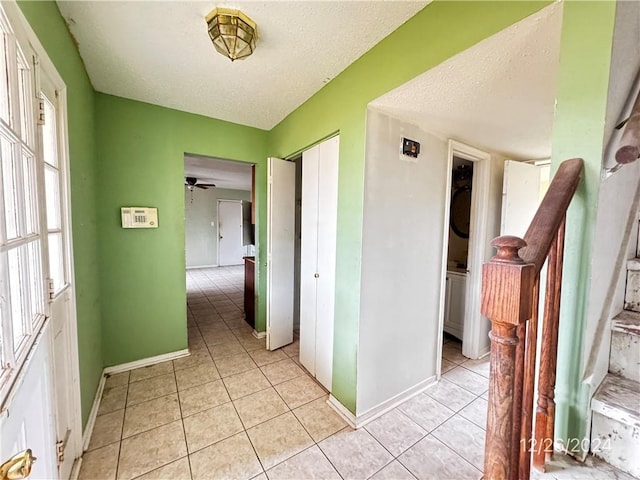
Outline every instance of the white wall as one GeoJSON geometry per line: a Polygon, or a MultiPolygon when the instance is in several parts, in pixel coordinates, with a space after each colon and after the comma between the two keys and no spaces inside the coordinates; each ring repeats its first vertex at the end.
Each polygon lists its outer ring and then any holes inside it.
{"type": "MultiPolygon", "coordinates": [[[[359,335],[357,394],[357,416],[361,415],[410,389],[434,379],[436,375],[438,346],[441,336],[439,321],[442,258],[445,253],[442,246],[445,206],[449,199],[447,188],[448,141],[407,123],[370,108],[368,112],[367,121],[362,266],[361,307],[359,335]],[[403,135],[421,143],[421,153],[416,161],[400,160],[400,140],[403,135]]],[[[499,233],[503,168],[504,158],[491,156],[489,177],[489,203],[486,235],[486,260],[495,253],[488,243],[499,233]]],[[[479,327],[488,333],[489,324],[485,319],[479,327]]]]}
{"type": "MultiPolygon", "coordinates": [[[[636,161],[610,176],[601,180],[594,233],[591,270],[593,274],[588,295],[584,366],[582,374],[593,393],[608,371],[610,336],[610,318],[623,308],[623,299],[626,276],[625,260],[633,256],[632,250],[635,243],[632,234],[628,229],[637,212],[638,206],[633,204],[640,188],[640,161],[636,161]]],[[[604,168],[615,165],[614,155],[619,143],[621,132],[613,129],[619,120],[627,116],[637,93],[637,84],[634,91],[634,81],[640,67],[640,2],[617,2],[616,16],[606,119],[606,137],[609,141],[603,163],[604,168]]],[[[632,228],[637,228],[637,222],[632,228]]]]}
{"type": "Polygon", "coordinates": [[[361,296],[357,392],[357,415],[361,414],[400,393],[436,375],[436,351],[440,336],[438,322],[441,281],[443,224],[446,198],[447,162],[447,142],[416,127],[369,108],[367,122],[361,296]],[[421,152],[416,162],[400,160],[399,149],[402,135],[421,143],[421,152]]]}
{"type": "Polygon", "coordinates": [[[185,233],[186,267],[193,267],[217,265],[218,261],[217,199],[251,201],[251,193],[247,191],[212,188],[206,190],[196,188],[192,193],[185,188],[185,233]]]}

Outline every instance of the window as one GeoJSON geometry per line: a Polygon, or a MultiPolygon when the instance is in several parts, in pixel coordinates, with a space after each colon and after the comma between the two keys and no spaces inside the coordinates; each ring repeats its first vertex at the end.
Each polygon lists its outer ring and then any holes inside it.
{"type": "Polygon", "coordinates": [[[0,7],[0,184],[2,191],[0,198],[0,400],[5,393],[30,350],[47,314],[49,293],[46,280],[50,276],[58,290],[65,286],[60,194],[60,173],[57,160],[57,137],[55,117],[55,103],[36,93],[35,56],[29,44],[20,43],[3,11],[0,7]],[[53,120],[42,127],[37,126],[36,108],[49,109],[53,120]],[[47,254],[50,248],[54,255],[47,254]]]}

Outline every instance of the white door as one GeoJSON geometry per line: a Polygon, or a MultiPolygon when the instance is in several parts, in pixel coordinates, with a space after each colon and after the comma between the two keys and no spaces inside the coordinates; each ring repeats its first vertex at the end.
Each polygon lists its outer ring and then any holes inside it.
{"type": "Polygon", "coordinates": [[[503,194],[502,208],[501,235],[512,235],[523,238],[529,225],[533,218],[541,200],[541,168],[535,165],[511,160],[506,160],[504,166],[503,194]]]}
{"type": "Polygon", "coordinates": [[[219,253],[218,266],[240,265],[244,263],[243,257],[244,255],[242,226],[242,203],[239,201],[234,201],[218,200],[218,243],[219,253]]]}
{"type": "Polygon", "coordinates": [[[271,157],[268,160],[268,175],[267,236],[268,251],[267,258],[267,330],[266,345],[268,350],[274,350],[293,342],[294,270],[295,226],[295,163],[271,157]]]}
{"type": "Polygon", "coordinates": [[[7,2],[0,6],[0,185],[0,357],[0,463],[25,449],[31,449],[38,459],[29,478],[38,479],[69,478],[74,461],[81,453],[81,430],[74,292],[71,280],[73,276],[70,248],[68,161],[66,150],[64,83],[42,50],[37,62],[34,45],[38,45],[17,5],[7,2]]]}
{"type": "Polygon", "coordinates": [[[51,330],[48,322],[42,330],[19,387],[3,411],[0,421],[0,447],[1,463],[15,455],[30,448],[37,460],[33,466],[29,480],[48,480],[56,478],[70,478],[58,476],[55,442],[55,419],[53,397],[54,396],[50,354],[51,330]]]}
{"type": "Polygon", "coordinates": [[[75,326],[74,296],[71,257],[71,246],[70,223],[67,212],[69,211],[69,188],[68,177],[64,164],[64,144],[60,129],[61,96],[46,73],[42,72],[40,76],[40,98],[44,120],[40,128],[41,136],[41,154],[44,161],[44,175],[45,197],[50,315],[52,325],[54,384],[56,411],[56,441],[60,478],[66,479],[70,477],[75,457],[81,453],[81,426],[79,414],[79,373],[77,367],[77,354],[74,347],[77,343],[77,336],[75,326]]]}
{"type": "Polygon", "coordinates": [[[300,362],[330,391],[332,380],[335,288],[338,184],[339,147],[339,137],[336,136],[304,152],[302,160],[301,266],[300,309],[300,362]]]}
{"type": "Polygon", "coordinates": [[[318,146],[303,152],[302,161],[302,190],[301,213],[301,241],[300,264],[300,340],[299,357],[302,364],[312,375],[316,376],[316,354],[317,308],[318,296],[316,275],[318,266],[318,238],[319,166],[320,151],[318,146]]]}

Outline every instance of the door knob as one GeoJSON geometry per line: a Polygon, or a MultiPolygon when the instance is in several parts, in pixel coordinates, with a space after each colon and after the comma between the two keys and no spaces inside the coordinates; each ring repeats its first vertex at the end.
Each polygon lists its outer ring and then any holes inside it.
{"type": "Polygon", "coordinates": [[[14,480],[26,478],[30,475],[32,466],[37,459],[32,454],[32,449],[28,449],[18,454],[17,454],[5,462],[0,467],[0,480],[14,480]]]}
{"type": "Polygon", "coordinates": [[[319,278],[320,274],[319,276],[319,273],[315,273],[314,276],[315,278],[319,278]]]}

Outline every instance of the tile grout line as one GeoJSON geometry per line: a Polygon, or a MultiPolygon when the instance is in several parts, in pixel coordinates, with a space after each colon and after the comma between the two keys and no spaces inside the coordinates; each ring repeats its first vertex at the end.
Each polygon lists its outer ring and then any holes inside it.
{"type": "Polygon", "coordinates": [[[181,402],[180,393],[178,389],[177,382],[177,376],[175,368],[175,365],[173,365],[174,374],[174,378],[176,383],[176,393],[178,400],[178,406],[180,414],[180,420],[182,427],[184,438],[184,442],[186,454],[187,462],[189,466],[189,477],[193,479],[193,471],[190,458],[186,430],[184,423],[184,419],[181,402]]]}
{"type": "Polygon", "coordinates": [[[129,393],[129,388],[131,376],[131,372],[129,370],[127,378],[127,391],[125,397],[124,406],[123,419],[121,428],[119,444],[118,453],[116,461],[116,473],[115,477],[117,480],[120,468],[120,459],[122,451],[123,436],[124,430],[124,425],[126,417],[126,411],[129,393]]]}

